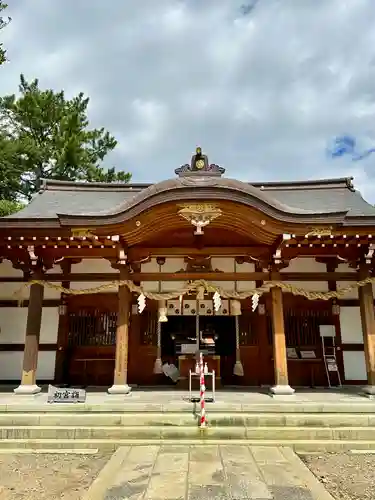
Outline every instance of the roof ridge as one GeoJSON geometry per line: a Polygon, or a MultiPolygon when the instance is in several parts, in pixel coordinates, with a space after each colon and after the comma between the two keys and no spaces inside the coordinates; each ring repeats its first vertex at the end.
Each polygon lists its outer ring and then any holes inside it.
{"type": "Polygon", "coordinates": [[[302,189],[306,187],[316,187],[314,188],[323,187],[327,188],[340,187],[344,187],[349,189],[354,190],[353,182],[353,177],[344,177],[340,178],[335,178],[319,179],[291,181],[275,181],[259,182],[249,183],[255,187],[262,189],[262,188],[269,189],[275,188],[284,189],[290,188],[291,189],[302,189]]]}
{"type": "Polygon", "coordinates": [[[77,181],[70,181],[50,179],[41,179],[42,186],[40,191],[51,190],[97,190],[109,190],[124,189],[128,190],[137,189],[144,189],[150,186],[150,183],[135,183],[115,182],[111,183],[99,182],[77,181]]]}
{"type": "MultiPolygon", "coordinates": [[[[118,190],[128,190],[145,189],[160,182],[150,183],[135,183],[115,182],[111,183],[99,182],[75,181],[70,181],[50,179],[41,179],[42,186],[40,191],[49,190],[118,190]]],[[[354,191],[353,181],[353,177],[344,177],[340,178],[316,179],[301,181],[303,180],[293,181],[277,181],[255,182],[244,182],[256,188],[269,190],[274,189],[302,189],[306,187],[314,188],[323,187],[344,187],[354,191]]]]}

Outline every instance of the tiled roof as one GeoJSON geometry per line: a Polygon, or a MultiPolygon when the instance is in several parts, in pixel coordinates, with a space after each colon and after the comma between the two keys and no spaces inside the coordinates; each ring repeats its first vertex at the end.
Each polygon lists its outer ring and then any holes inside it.
{"type": "MultiPolygon", "coordinates": [[[[58,214],[66,216],[103,216],[126,210],[139,200],[143,199],[149,195],[154,196],[160,192],[185,187],[180,185],[182,179],[172,179],[158,184],[119,184],[91,183],[56,181],[44,181],[44,187],[25,208],[19,212],[2,219],[2,223],[7,219],[17,220],[58,219],[58,214]]],[[[259,197],[262,201],[290,214],[320,214],[346,213],[346,218],[353,218],[368,219],[368,223],[375,223],[375,208],[364,200],[358,191],[354,190],[350,178],[320,180],[303,182],[245,183],[231,179],[222,178],[215,181],[214,186],[224,189],[243,190],[244,193],[249,192],[249,196],[259,197]]],[[[205,185],[197,185],[192,192],[196,192],[205,185]]]]}

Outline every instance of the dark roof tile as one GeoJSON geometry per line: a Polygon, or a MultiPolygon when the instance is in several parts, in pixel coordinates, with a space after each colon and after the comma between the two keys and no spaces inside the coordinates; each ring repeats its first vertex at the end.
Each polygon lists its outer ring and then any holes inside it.
{"type": "MultiPolygon", "coordinates": [[[[56,181],[44,181],[43,188],[25,208],[19,212],[2,219],[16,219],[20,220],[31,219],[57,219],[57,214],[84,216],[85,215],[113,213],[117,207],[126,206],[136,196],[145,189],[150,193],[156,193],[170,182],[171,190],[176,182],[172,179],[158,184],[125,184],[117,183],[111,184],[56,181]]],[[[295,213],[320,213],[347,212],[348,217],[375,216],[375,208],[364,200],[358,191],[354,190],[350,178],[307,181],[255,183],[249,184],[267,198],[295,213]]],[[[235,185],[238,181],[222,178],[219,183],[223,181],[235,185]]]]}

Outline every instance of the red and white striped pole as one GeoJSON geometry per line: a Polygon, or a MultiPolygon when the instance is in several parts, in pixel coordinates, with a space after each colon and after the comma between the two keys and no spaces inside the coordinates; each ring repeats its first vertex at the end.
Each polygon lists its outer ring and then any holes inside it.
{"type": "Polygon", "coordinates": [[[201,409],[200,418],[200,427],[205,429],[206,425],[206,421],[205,402],[205,390],[206,390],[205,386],[204,367],[203,359],[203,355],[204,354],[200,353],[200,411],[201,409]]]}

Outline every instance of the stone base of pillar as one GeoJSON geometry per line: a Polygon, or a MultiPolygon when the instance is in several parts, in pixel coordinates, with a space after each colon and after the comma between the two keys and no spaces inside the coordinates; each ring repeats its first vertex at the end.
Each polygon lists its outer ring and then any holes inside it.
{"type": "Polygon", "coordinates": [[[375,386],[373,385],[369,385],[362,388],[363,395],[369,398],[375,398],[375,386]]]}
{"type": "Polygon", "coordinates": [[[271,395],[274,397],[283,396],[290,396],[294,395],[295,391],[293,388],[288,385],[276,385],[270,388],[271,395]]]}
{"type": "Polygon", "coordinates": [[[108,389],[108,394],[115,395],[125,395],[130,394],[131,390],[131,388],[129,385],[125,384],[123,385],[114,385],[108,389]]]}
{"type": "Polygon", "coordinates": [[[236,361],[234,366],[233,373],[236,376],[240,376],[240,377],[244,376],[244,371],[243,366],[241,361],[239,360],[240,361],[236,361]]]}
{"type": "Polygon", "coordinates": [[[14,393],[18,395],[32,395],[37,394],[41,392],[41,387],[37,386],[36,384],[32,385],[22,385],[21,383],[21,385],[14,389],[14,393]]]}

